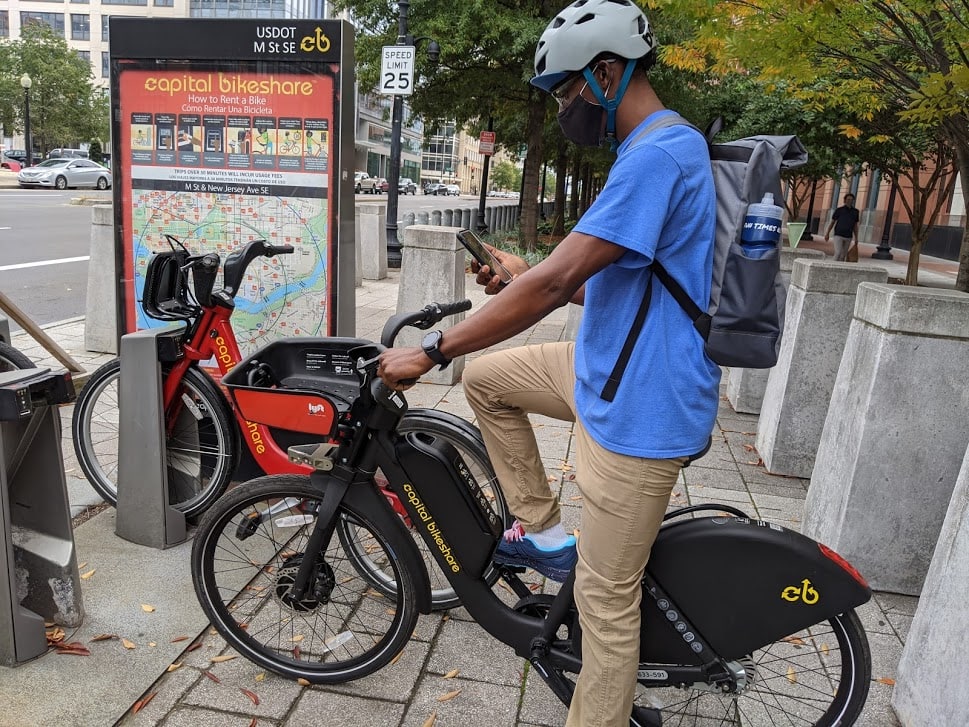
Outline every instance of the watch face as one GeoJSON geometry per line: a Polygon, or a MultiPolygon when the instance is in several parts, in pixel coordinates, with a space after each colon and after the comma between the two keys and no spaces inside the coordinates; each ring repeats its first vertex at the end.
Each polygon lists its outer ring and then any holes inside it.
{"type": "Polygon", "coordinates": [[[424,335],[422,342],[422,348],[426,350],[436,348],[440,341],[442,334],[440,331],[432,331],[424,335]]]}

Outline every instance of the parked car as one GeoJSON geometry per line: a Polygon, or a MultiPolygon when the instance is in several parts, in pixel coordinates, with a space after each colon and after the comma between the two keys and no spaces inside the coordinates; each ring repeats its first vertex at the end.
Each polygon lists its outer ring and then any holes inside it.
{"type": "Polygon", "coordinates": [[[389,181],[385,178],[381,178],[378,187],[377,191],[380,193],[387,193],[389,190],[389,181]]]}
{"type": "Polygon", "coordinates": [[[417,187],[416,183],[410,178],[401,177],[399,180],[398,191],[399,194],[409,194],[416,195],[417,187]]]}
{"type": "Polygon", "coordinates": [[[355,193],[360,194],[364,192],[372,194],[380,193],[379,186],[382,178],[377,177],[371,177],[368,173],[362,172],[355,172],[355,193]]]}
{"type": "Polygon", "coordinates": [[[49,159],[35,166],[23,169],[17,174],[20,187],[50,187],[62,190],[71,187],[90,187],[100,189],[106,189],[111,186],[111,173],[105,167],[87,159],[49,159]]]}
{"type": "MultiPolygon", "coordinates": [[[[20,149],[13,149],[4,151],[4,155],[18,162],[22,165],[25,165],[27,155],[26,150],[20,149]]],[[[39,161],[41,158],[41,154],[34,154],[33,159],[39,161]]]]}
{"type": "Polygon", "coordinates": [[[23,165],[21,162],[5,153],[0,154],[0,168],[9,170],[13,172],[18,172],[22,169],[23,165]]]}
{"type": "Polygon", "coordinates": [[[47,153],[47,159],[58,159],[81,158],[86,159],[89,157],[89,153],[85,150],[70,148],[56,148],[47,153]]]}
{"type": "Polygon", "coordinates": [[[445,185],[445,190],[442,192],[437,192],[440,194],[445,194],[449,196],[460,196],[461,193],[458,185],[453,184],[445,185]]]}
{"type": "Polygon", "coordinates": [[[431,195],[446,194],[445,185],[440,183],[427,183],[423,189],[423,193],[427,195],[431,195]]]}

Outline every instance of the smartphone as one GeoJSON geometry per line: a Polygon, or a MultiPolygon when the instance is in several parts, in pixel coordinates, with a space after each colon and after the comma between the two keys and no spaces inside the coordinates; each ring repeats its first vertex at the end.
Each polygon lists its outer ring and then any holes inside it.
{"type": "Polygon", "coordinates": [[[494,256],[485,246],[482,241],[475,233],[468,229],[463,229],[456,234],[459,240],[475,259],[479,264],[488,266],[492,274],[498,276],[502,284],[508,284],[512,279],[512,275],[494,256]]]}

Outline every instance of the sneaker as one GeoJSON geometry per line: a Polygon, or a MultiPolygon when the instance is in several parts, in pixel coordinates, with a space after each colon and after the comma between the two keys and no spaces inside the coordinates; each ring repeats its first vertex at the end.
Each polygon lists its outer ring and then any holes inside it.
{"type": "Polygon", "coordinates": [[[500,541],[494,557],[494,562],[500,564],[530,567],[546,577],[558,582],[564,582],[577,560],[576,538],[570,535],[563,544],[554,550],[545,550],[533,542],[524,532],[517,520],[512,527],[505,532],[504,538],[500,541]]]}

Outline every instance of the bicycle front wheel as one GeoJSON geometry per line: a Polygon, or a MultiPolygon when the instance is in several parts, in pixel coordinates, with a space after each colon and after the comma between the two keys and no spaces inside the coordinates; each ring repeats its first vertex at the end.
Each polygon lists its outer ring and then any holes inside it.
{"type": "MultiPolygon", "coordinates": [[[[507,505],[479,432],[465,421],[451,414],[428,409],[414,409],[407,412],[398,424],[398,433],[422,432],[439,437],[456,448],[501,522],[507,526],[510,520],[507,505]]],[[[391,595],[396,587],[385,560],[375,556],[366,531],[358,531],[351,521],[344,520],[337,524],[337,533],[343,543],[347,553],[362,575],[370,581],[374,588],[386,595],[391,595]]],[[[421,535],[412,526],[410,529],[425,563],[431,585],[431,602],[433,610],[444,610],[457,607],[461,602],[421,535]]],[[[498,577],[497,571],[490,567],[483,577],[492,586],[498,577]]],[[[403,515],[403,511],[393,494],[388,494],[396,511],[403,515]]],[[[383,475],[378,470],[377,478],[379,484],[383,475]]]]}
{"type": "Polygon", "coordinates": [[[263,667],[293,679],[305,679],[314,683],[339,683],[365,676],[388,664],[405,646],[417,622],[416,589],[409,571],[398,562],[392,534],[381,533],[366,515],[344,501],[337,515],[367,533],[375,556],[385,559],[396,583],[390,598],[376,591],[359,573],[346,554],[339,538],[333,538],[322,553],[306,553],[306,546],[315,524],[314,510],[325,494],[304,475],[271,475],[249,481],[226,494],[203,517],[194,539],[191,560],[193,581],[200,604],[213,625],[240,654],[263,667]],[[314,558],[310,591],[298,600],[291,595],[295,577],[305,558],[314,558]]]}
{"type": "MultiPolygon", "coordinates": [[[[238,430],[225,398],[207,375],[195,368],[186,371],[171,417],[174,421],[166,422],[166,452],[170,504],[190,517],[201,513],[224,492],[236,467],[239,449],[238,430]]],[[[78,462],[93,488],[112,506],[117,505],[118,489],[120,415],[119,404],[120,360],[115,359],[99,368],[83,388],[75,405],[72,424],[72,438],[78,462]]]]}
{"type": "Polygon", "coordinates": [[[12,346],[0,341],[0,373],[6,373],[11,371],[34,368],[37,366],[25,355],[12,346]]]}

